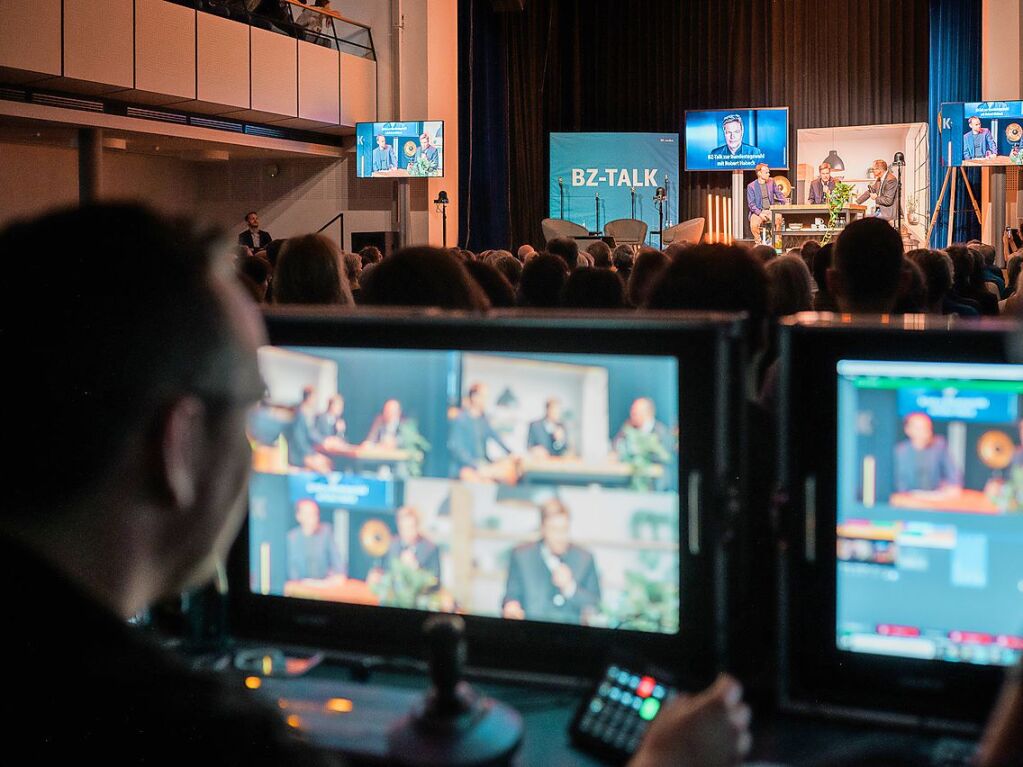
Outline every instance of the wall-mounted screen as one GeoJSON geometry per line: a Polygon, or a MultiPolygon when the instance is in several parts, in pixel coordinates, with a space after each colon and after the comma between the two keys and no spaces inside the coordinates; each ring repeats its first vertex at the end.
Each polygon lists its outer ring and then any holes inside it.
{"type": "Polygon", "coordinates": [[[408,121],[394,122],[356,123],[356,154],[357,176],[363,178],[443,177],[444,173],[444,121],[408,121]]]}
{"type": "Polygon", "coordinates": [[[765,162],[773,169],[788,169],[788,107],[775,108],[699,110],[685,112],[685,170],[690,171],[731,170],[752,170],[758,163],[765,162]]]}
{"type": "Polygon", "coordinates": [[[990,166],[1023,165],[1023,101],[990,101],[986,102],[942,103],[938,118],[941,131],[941,152],[943,165],[947,167],[965,166],[990,166]]]}

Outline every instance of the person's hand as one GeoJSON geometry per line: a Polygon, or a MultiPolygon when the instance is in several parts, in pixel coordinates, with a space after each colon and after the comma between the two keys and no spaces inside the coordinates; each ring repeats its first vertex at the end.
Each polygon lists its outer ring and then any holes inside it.
{"type": "Polygon", "coordinates": [[[870,199],[872,200],[876,200],[878,196],[879,195],[875,192],[871,192],[873,193],[870,193],[870,199]]]}
{"type": "Polygon", "coordinates": [[[525,619],[525,613],[519,601],[515,600],[511,600],[506,602],[503,608],[503,617],[507,619],[521,620],[525,619]]]}
{"type": "Polygon", "coordinates": [[[566,564],[562,563],[556,567],[552,573],[552,584],[564,594],[569,594],[574,593],[576,586],[571,569],[566,564]]]}
{"type": "Polygon", "coordinates": [[[751,737],[748,730],[751,717],[750,708],[742,703],[742,687],[736,680],[727,675],[720,675],[713,685],[695,696],[682,697],[665,708],[653,722],[634,757],[629,763],[629,767],[654,767],[662,765],[698,765],[702,767],[729,767],[740,764],[751,747],[751,737]]]}
{"type": "Polygon", "coordinates": [[[407,567],[413,569],[418,569],[419,564],[414,552],[412,549],[406,549],[400,553],[400,561],[407,567]]]}

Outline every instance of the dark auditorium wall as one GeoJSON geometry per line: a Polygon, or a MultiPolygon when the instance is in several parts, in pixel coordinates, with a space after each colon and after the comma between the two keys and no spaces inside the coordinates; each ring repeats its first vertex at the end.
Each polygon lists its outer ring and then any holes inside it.
{"type": "MultiPolygon", "coordinates": [[[[494,12],[490,0],[464,0],[460,5],[460,122],[462,146],[460,244],[475,249],[543,242],[538,224],[547,214],[548,133],[554,131],[680,131],[685,109],[790,105],[790,178],[794,180],[795,140],[798,128],[928,121],[928,0],[876,0],[855,4],[842,0],[746,0],[740,3],[703,3],[657,0],[638,3],[603,0],[527,0],[524,12],[494,12]]],[[[728,173],[682,173],[680,219],[702,214],[707,192],[726,192],[730,183],[728,173]]]]}

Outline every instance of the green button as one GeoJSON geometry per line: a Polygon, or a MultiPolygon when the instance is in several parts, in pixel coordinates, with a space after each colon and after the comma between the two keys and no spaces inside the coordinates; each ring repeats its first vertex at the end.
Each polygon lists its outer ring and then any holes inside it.
{"type": "Polygon", "coordinates": [[[659,710],[661,704],[657,699],[651,698],[647,698],[643,703],[639,711],[640,716],[645,720],[650,721],[655,718],[659,710]]]}

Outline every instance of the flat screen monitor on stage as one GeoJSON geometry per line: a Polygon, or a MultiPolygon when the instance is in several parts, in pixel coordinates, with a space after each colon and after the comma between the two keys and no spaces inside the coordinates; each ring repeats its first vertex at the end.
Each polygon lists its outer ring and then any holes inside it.
{"type": "Polygon", "coordinates": [[[356,169],[358,178],[385,178],[440,177],[444,176],[444,121],[408,121],[394,122],[356,123],[356,169]]]}
{"type": "Polygon", "coordinates": [[[685,167],[686,171],[737,170],[753,170],[757,164],[765,162],[773,169],[787,169],[789,164],[788,151],[788,107],[705,110],[690,110],[685,113],[685,167]]]}
{"type": "Polygon", "coordinates": [[[268,395],[252,416],[253,470],[242,582],[250,604],[263,624],[274,613],[291,640],[319,641],[374,652],[404,648],[427,612],[457,612],[466,618],[471,638],[481,636],[476,658],[493,653],[503,665],[571,667],[588,659],[592,665],[612,641],[646,648],[666,661],[679,660],[679,643],[714,623],[700,613],[712,603],[694,574],[703,564],[698,520],[700,497],[710,499],[721,407],[714,402],[724,395],[687,361],[717,354],[736,321],[724,317],[686,324],[658,319],[633,334],[593,320],[546,329],[518,321],[387,317],[321,318],[320,322],[270,316],[271,342],[258,355],[268,395]],[[521,658],[500,660],[514,646],[522,646],[521,658]],[[316,636],[316,620],[325,621],[326,636],[316,636]]]}
{"type": "Polygon", "coordinates": [[[591,232],[601,232],[608,222],[618,219],[639,219],[647,224],[646,243],[656,243],[662,212],[664,228],[678,223],[679,134],[655,133],[551,133],[550,141],[549,217],[573,221],[591,232]],[[663,212],[655,200],[659,188],[664,191],[663,212]]]}
{"type": "Polygon", "coordinates": [[[1023,165],[1023,101],[987,101],[989,102],[942,103],[939,115],[942,163],[945,167],[968,166],[990,166],[1023,165]]]}
{"type": "Polygon", "coordinates": [[[847,709],[882,717],[899,714],[962,722],[983,720],[1005,671],[1023,656],[1023,367],[1010,361],[1008,345],[1019,328],[1007,322],[963,323],[917,317],[894,323],[810,315],[783,323],[780,387],[784,419],[779,470],[790,493],[786,563],[787,616],[783,630],[788,701],[820,709],[847,709]],[[809,413],[833,413],[832,418],[809,418],[809,413]]]}

